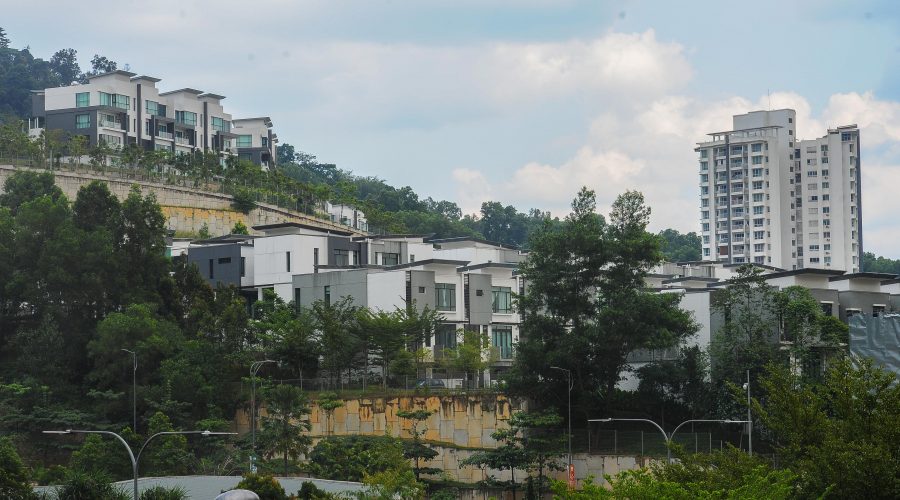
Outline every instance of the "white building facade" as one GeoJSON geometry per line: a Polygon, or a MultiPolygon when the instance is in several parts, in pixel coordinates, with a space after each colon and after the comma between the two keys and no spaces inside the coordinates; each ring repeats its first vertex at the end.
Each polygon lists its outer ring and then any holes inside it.
{"type": "Polygon", "coordinates": [[[712,140],[698,143],[702,253],[703,259],[732,264],[751,263],[786,269],[818,268],[859,272],[862,253],[862,223],[859,160],[859,129],[854,125],[830,129],[823,138],[799,141],[796,137],[796,111],[788,109],[769,111],[757,111],[733,117],[733,130],[709,134],[712,140]]]}
{"type": "MultiPolygon", "coordinates": [[[[122,148],[129,144],[136,144],[146,150],[163,150],[178,154],[211,151],[226,155],[239,155],[242,151],[237,142],[238,136],[232,130],[233,116],[226,112],[222,104],[223,96],[190,88],[162,92],[155,86],[161,79],[119,70],[91,77],[83,84],[32,91],[32,112],[28,121],[30,136],[38,136],[44,130],[62,130],[68,137],[85,136],[89,148],[104,143],[113,148],[122,148]]],[[[260,119],[237,121],[242,126],[253,127],[253,133],[267,136],[270,152],[268,162],[274,164],[274,135],[271,131],[271,120],[257,124],[260,119]]],[[[250,146],[244,151],[246,157],[262,166],[263,154],[251,155],[263,149],[250,146]]]]}

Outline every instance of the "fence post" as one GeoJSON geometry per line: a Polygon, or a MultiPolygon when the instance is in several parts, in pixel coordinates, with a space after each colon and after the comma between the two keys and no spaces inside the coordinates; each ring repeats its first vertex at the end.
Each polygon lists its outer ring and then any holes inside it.
{"type": "Polygon", "coordinates": [[[698,451],[698,435],[695,431],[694,435],[695,437],[695,455],[698,451]]]}
{"type": "Polygon", "coordinates": [[[591,426],[589,421],[587,429],[588,437],[588,455],[592,454],[591,453],[591,444],[592,446],[591,439],[591,426]]]}
{"type": "Polygon", "coordinates": [[[614,430],[614,455],[618,455],[617,448],[617,430],[614,430]]]}
{"type": "Polygon", "coordinates": [[[641,455],[643,458],[644,454],[644,431],[641,431],[641,455]]]}

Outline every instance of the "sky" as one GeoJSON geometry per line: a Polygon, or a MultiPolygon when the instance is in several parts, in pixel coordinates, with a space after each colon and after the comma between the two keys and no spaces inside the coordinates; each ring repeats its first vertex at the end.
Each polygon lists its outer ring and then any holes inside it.
{"type": "Polygon", "coordinates": [[[540,208],[563,216],[581,185],[597,191],[600,212],[606,212],[617,194],[632,188],[643,192],[653,210],[651,229],[699,230],[698,163],[693,147],[710,132],[731,129],[731,115],[761,109],[796,108],[799,139],[824,136],[828,127],[856,123],[861,129],[865,250],[900,259],[900,1],[759,0],[737,5],[723,1],[559,0],[222,0],[138,1],[0,0],[3,26],[15,47],[28,45],[36,56],[48,58],[59,48],[76,48],[84,70],[95,52],[137,72],[163,79],[157,86],[166,90],[190,87],[227,96],[224,104],[234,117],[271,116],[280,141],[359,175],[379,177],[396,186],[410,185],[420,196],[456,201],[465,213],[476,213],[484,200],[495,200],[521,209],[540,208]]]}

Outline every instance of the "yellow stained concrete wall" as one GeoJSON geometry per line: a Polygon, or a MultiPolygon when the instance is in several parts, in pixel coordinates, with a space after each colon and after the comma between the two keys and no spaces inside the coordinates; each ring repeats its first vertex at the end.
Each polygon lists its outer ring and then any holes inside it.
{"type": "MultiPolygon", "coordinates": [[[[304,214],[283,209],[277,206],[261,203],[247,215],[230,208],[233,198],[228,195],[201,191],[187,187],[174,186],[134,179],[124,179],[116,177],[109,177],[94,173],[63,171],[54,171],[55,182],[70,200],[74,200],[80,187],[97,179],[106,183],[112,193],[120,199],[126,198],[133,185],[138,185],[144,195],[154,193],[168,220],[168,228],[179,232],[190,233],[197,233],[205,222],[211,235],[215,236],[228,233],[238,220],[249,226],[288,222],[296,222],[324,228],[353,231],[348,227],[304,214]]],[[[46,170],[0,165],[0,187],[15,171],[26,170],[42,172],[46,170]]]]}

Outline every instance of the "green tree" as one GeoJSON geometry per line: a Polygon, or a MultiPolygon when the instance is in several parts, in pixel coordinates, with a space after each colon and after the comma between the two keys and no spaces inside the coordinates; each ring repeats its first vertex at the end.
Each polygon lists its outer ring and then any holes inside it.
{"type": "Polygon", "coordinates": [[[80,500],[84,499],[101,500],[128,500],[132,497],[122,489],[111,483],[110,479],[105,473],[94,471],[72,471],[68,476],[57,492],[57,500],[80,500]]]}
{"type": "Polygon", "coordinates": [[[566,405],[567,382],[548,367],[557,366],[571,370],[573,381],[572,402],[585,416],[599,411],[601,402],[612,395],[622,373],[628,369],[627,356],[634,350],[675,347],[695,333],[697,327],[689,315],[679,307],[680,298],[675,294],[657,294],[646,290],[643,281],[651,267],[660,261],[659,239],[645,230],[651,213],[640,193],[626,192],[613,203],[609,225],[596,211],[595,193],[583,187],[573,202],[571,214],[558,226],[548,221],[531,239],[529,256],[522,267],[522,273],[529,278],[525,295],[518,298],[518,307],[523,317],[522,336],[517,348],[517,356],[508,378],[510,391],[515,394],[534,398],[563,409],[566,405]]]}
{"type": "Polygon", "coordinates": [[[322,366],[328,373],[334,385],[340,381],[342,371],[351,369],[355,359],[360,351],[361,343],[355,333],[361,331],[358,326],[360,314],[357,307],[353,305],[352,298],[346,297],[336,302],[316,301],[313,305],[313,313],[320,336],[319,339],[322,356],[322,366]]]}
{"type": "Polygon", "coordinates": [[[799,475],[798,498],[897,498],[900,494],[900,452],[896,445],[900,440],[900,429],[896,424],[900,409],[900,388],[895,375],[878,367],[869,359],[842,358],[833,362],[821,383],[807,383],[798,375],[783,367],[771,366],[761,381],[765,396],[754,403],[754,410],[770,433],[778,455],[782,464],[799,475]]]}
{"type": "Polygon", "coordinates": [[[326,479],[350,481],[362,481],[367,474],[371,475],[388,470],[407,470],[411,472],[410,464],[404,456],[401,440],[388,436],[376,436],[350,435],[348,436],[329,436],[319,441],[309,454],[309,467],[314,476],[326,479]]]}
{"type": "Polygon", "coordinates": [[[423,443],[422,436],[427,432],[427,428],[419,428],[422,422],[426,421],[434,412],[423,409],[416,409],[412,410],[401,410],[397,412],[397,416],[402,419],[409,420],[411,423],[410,433],[412,440],[408,442],[404,442],[404,456],[408,459],[413,460],[413,472],[415,476],[415,480],[419,481],[421,474],[438,474],[442,470],[432,467],[427,467],[423,466],[423,462],[428,462],[435,458],[439,453],[435,450],[423,443]]]}
{"type": "Polygon", "coordinates": [[[66,49],[61,49],[54,53],[50,60],[50,66],[56,77],[61,84],[65,86],[77,82],[82,74],[77,59],[77,50],[70,48],[66,49]]]}
{"type": "Polygon", "coordinates": [[[345,405],[344,402],[335,392],[322,392],[317,399],[317,405],[325,414],[325,434],[328,435],[333,433],[333,423],[332,421],[335,410],[345,405]]]}
{"type": "MultiPolygon", "coordinates": [[[[563,455],[565,436],[560,433],[562,418],[551,410],[538,412],[518,412],[513,414],[509,421],[509,427],[492,432],[492,437],[499,444],[497,448],[474,453],[460,463],[463,465],[511,471],[511,479],[507,481],[499,481],[493,477],[489,478],[488,483],[500,485],[511,491],[514,499],[518,485],[515,474],[516,470],[525,471],[530,474],[537,473],[538,498],[542,493],[546,482],[545,471],[563,469],[557,459],[563,455]]],[[[528,481],[531,488],[533,478],[529,474],[528,481]]]]}
{"type": "Polygon", "coordinates": [[[495,354],[492,349],[487,335],[474,330],[462,330],[463,340],[454,347],[445,349],[441,361],[445,367],[463,372],[467,378],[471,375],[471,379],[477,388],[480,373],[492,364],[495,360],[495,354]]]}
{"type": "Polygon", "coordinates": [[[674,229],[666,229],[657,234],[661,239],[661,250],[666,260],[672,262],[700,261],[701,257],[701,237],[694,232],[682,233],[674,229]]]}
{"type": "Polygon", "coordinates": [[[265,456],[270,459],[280,454],[283,461],[283,474],[287,477],[289,460],[297,460],[299,456],[307,453],[312,439],[303,433],[309,431],[310,427],[308,416],[310,411],[306,396],[298,387],[282,384],[265,391],[266,413],[262,418],[262,427],[258,437],[265,456]]]}
{"type": "Polygon", "coordinates": [[[258,495],[261,500],[288,500],[283,488],[277,480],[272,475],[256,474],[250,473],[244,475],[242,479],[233,489],[243,489],[252,491],[258,495]]]}
{"type": "Polygon", "coordinates": [[[389,367],[391,363],[404,348],[404,325],[399,313],[395,312],[378,311],[374,312],[368,309],[361,309],[358,318],[359,330],[367,332],[371,354],[375,354],[377,361],[381,364],[382,374],[382,386],[386,389],[389,375],[389,367]]]}
{"type": "Polygon", "coordinates": [[[231,230],[231,234],[249,235],[249,230],[247,226],[241,221],[237,221],[234,225],[231,230]]]}
{"type": "Polygon", "coordinates": [[[0,439],[0,497],[12,499],[28,499],[35,498],[29,479],[28,471],[22,462],[15,448],[10,441],[6,437],[0,439]]]}
{"type": "MultiPolygon", "coordinates": [[[[147,457],[142,468],[143,473],[154,476],[185,475],[190,472],[194,464],[194,457],[188,452],[187,439],[184,435],[165,435],[155,439],[148,447],[146,452],[147,457]]],[[[170,432],[175,430],[169,418],[161,412],[156,412],[149,420],[148,436],[161,432],[170,432]]]]}
{"type": "Polygon", "coordinates": [[[0,205],[8,207],[15,216],[22,204],[46,196],[55,201],[66,198],[60,188],[56,186],[53,174],[45,172],[17,171],[7,178],[4,184],[4,193],[0,195],[0,205]]]}

